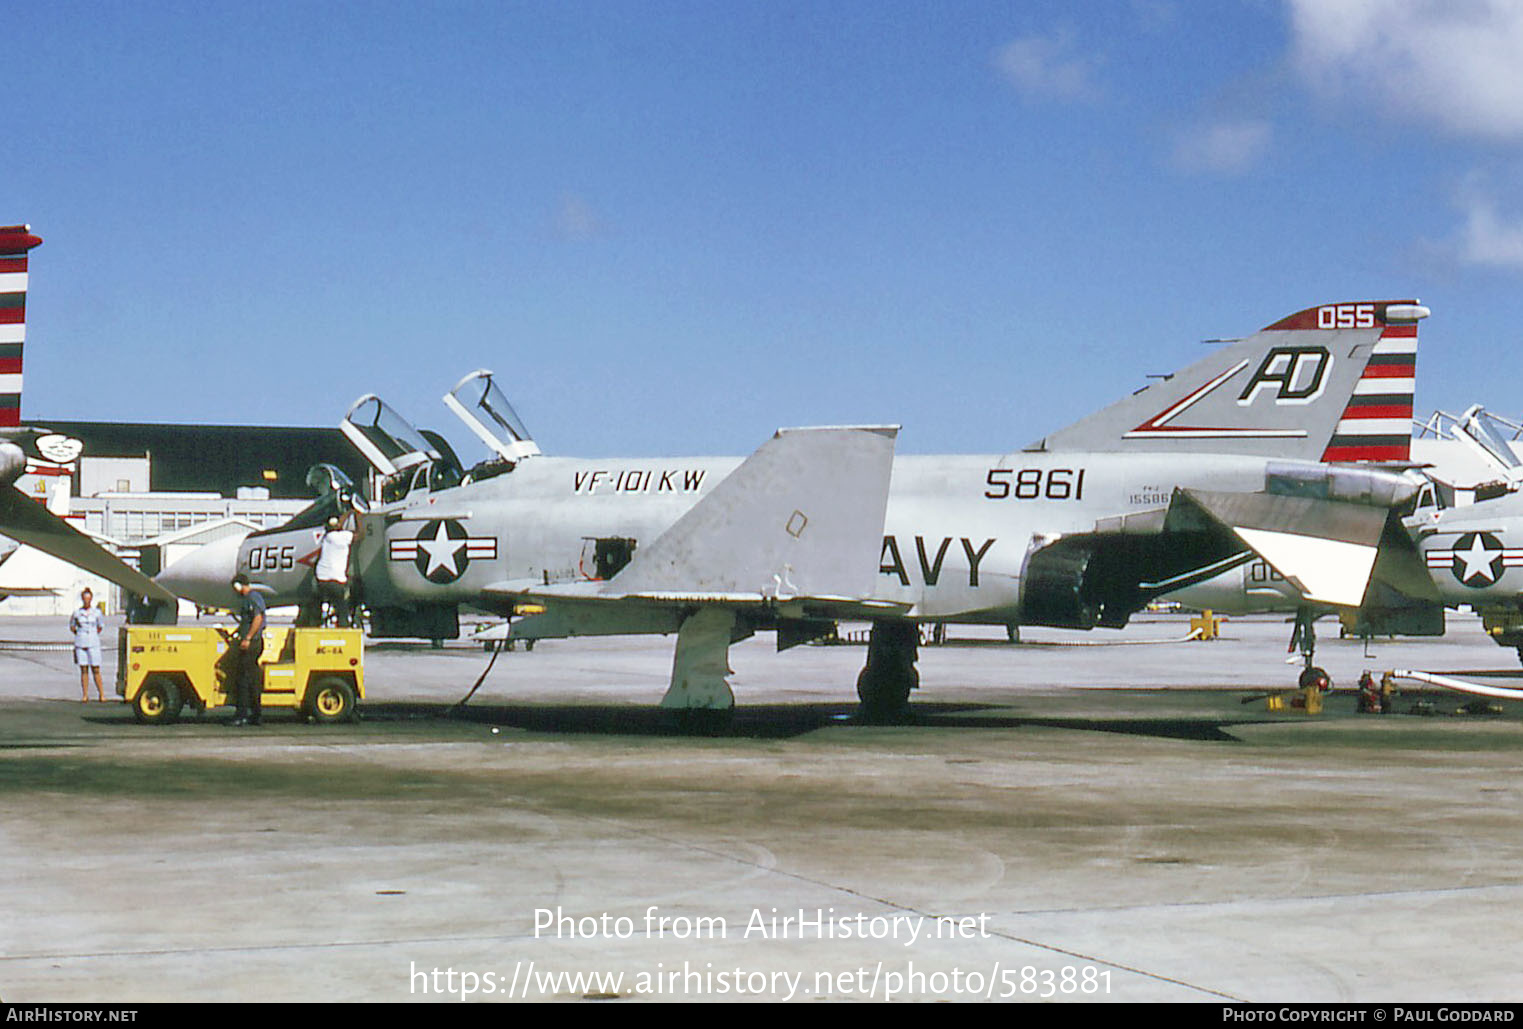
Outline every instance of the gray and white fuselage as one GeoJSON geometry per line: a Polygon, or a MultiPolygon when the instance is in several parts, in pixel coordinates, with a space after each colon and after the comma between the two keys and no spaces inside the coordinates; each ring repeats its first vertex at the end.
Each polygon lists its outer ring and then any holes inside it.
{"type": "MultiPolygon", "coordinates": [[[[1130,456],[1112,453],[1013,452],[1001,455],[898,455],[894,460],[874,599],[907,606],[906,618],[997,624],[1020,622],[1023,572],[1031,552],[1067,534],[1092,532],[1098,520],[1165,508],[1176,485],[1224,492],[1262,490],[1270,461],[1254,457],[1212,454],[1130,456]]],[[[588,542],[617,537],[648,545],[742,463],[738,457],[579,459],[540,456],[496,477],[434,492],[420,491],[364,515],[364,533],[355,548],[354,569],[370,605],[454,604],[481,609],[484,589],[506,583],[557,584],[595,579],[588,542]]],[[[215,545],[167,569],[158,580],[179,595],[213,608],[231,604],[231,575],[241,570],[270,590],[272,603],[294,603],[311,595],[310,559],[322,532],[310,529],[275,529],[215,545]]]]}
{"type": "MultiPolygon", "coordinates": [[[[907,618],[1012,624],[1020,620],[1022,574],[1030,552],[1066,534],[1094,531],[1097,519],[1167,507],[1175,485],[1218,491],[1262,490],[1269,462],[1259,458],[1205,454],[1138,457],[1115,454],[1016,452],[1003,455],[899,456],[895,457],[874,599],[908,606],[907,618]]],[[[741,463],[739,458],[587,460],[538,456],[493,479],[420,495],[366,516],[366,534],[357,548],[357,573],[370,603],[454,603],[474,607],[485,588],[506,582],[550,585],[594,578],[588,557],[588,541],[621,536],[646,544],[666,530],[741,463]],[[453,540],[438,527],[448,521],[466,532],[453,540]]]]}

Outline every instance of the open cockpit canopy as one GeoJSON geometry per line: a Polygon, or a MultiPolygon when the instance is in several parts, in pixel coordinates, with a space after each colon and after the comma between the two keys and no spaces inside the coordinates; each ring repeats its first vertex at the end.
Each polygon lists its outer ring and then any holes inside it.
{"type": "Polygon", "coordinates": [[[503,460],[514,463],[541,453],[506,396],[493,380],[493,372],[480,368],[461,379],[443,398],[445,404],[487,447],[503,460]]]}
{"type": "Polygon", "coordinates": [[[1494,467],[1508,480],[1515,481],[1523,476],[1523,466],[1510,442],[1523,436],[1523,426],[1484,410],[1481,405],[1473,405],[1452,423],[1451,434],[1494,467]]]}
{"type": "Polygon", "coordinates": [[[372,394],[361,398],[352,406],[340,425],[341,430],[373,467],[382,480],[380,500],[390,503],[419,491],[436,492],[459,484],[463,475],[458,460],[449,446],[438,434],[419,430],[378,397],[372,394]]]}
{"type": "Polygon", "coordinates": [[[341,430],[380,474],[387,477],[427,461],[437,461],[443,457],[415,427],[377,396],[368,393],[354,403],[340,424],[341,430]]]}

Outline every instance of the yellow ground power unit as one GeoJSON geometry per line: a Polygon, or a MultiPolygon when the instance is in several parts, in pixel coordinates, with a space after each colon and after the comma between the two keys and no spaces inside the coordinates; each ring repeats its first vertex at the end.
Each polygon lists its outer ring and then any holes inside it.
{"type": "MultiPolygon", "coordinates": [[[[117,692],[132,708],[139,721],[152,724],[174,722],[187,704],[199,715],[208,709],[230,703],[234,698],[233,661],[228,653],[235,633],[225,627],[129,625],[121,628],[118,643],[117,692]]],[[[262,706],[267,709],[291,708],[314,721],[326,723],[354,719],[358,701],[364,698],[363,647],[359,629],[268,627],[264,631],[262,706]]]]}

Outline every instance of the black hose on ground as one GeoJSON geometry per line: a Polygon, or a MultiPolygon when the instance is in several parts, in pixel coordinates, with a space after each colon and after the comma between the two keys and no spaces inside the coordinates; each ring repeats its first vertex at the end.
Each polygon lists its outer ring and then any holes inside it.
{"type": "Polygon", "coordinates": [[[505,641],[500,639],[496,641],[492,654],[487,666],[470,690],[463,698],[445,710],[444,717],[450,717],[464,707],[483,683],[490,672],[498,656],[503,650],[505,641]]]}

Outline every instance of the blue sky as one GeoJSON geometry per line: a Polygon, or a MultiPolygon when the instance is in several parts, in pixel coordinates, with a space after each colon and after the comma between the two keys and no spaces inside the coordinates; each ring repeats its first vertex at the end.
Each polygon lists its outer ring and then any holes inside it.
{"type": "Polygon", "coordinates": [[[28,222],[47,242],[33,254],[23,417],[334,425],[353,398],[370,391],[479,456],[437,398],[467,370],[492,367],[547,454],[748,453],[779,425],[897,421],[906,452],[995,451],[1024,444],[1199,356],[1203,338],[1240,336],[1317,302],[1419,296],[1435,313],[1424,326],[1416,406],[1523,413],[1516,337],[1523,310],[1523,3],[1477,0],[1316,0],[1020,2],[653,2],[88,2],[12,0],[5,21],[12,56],[0,222],[28,222]]]}

